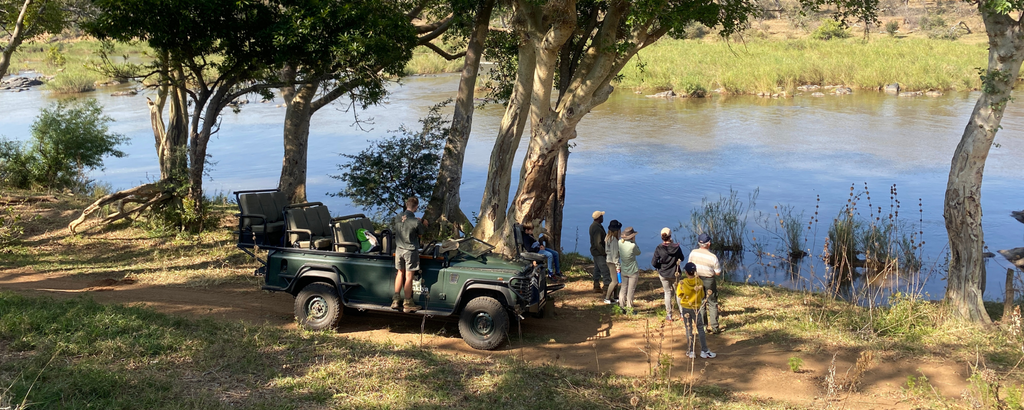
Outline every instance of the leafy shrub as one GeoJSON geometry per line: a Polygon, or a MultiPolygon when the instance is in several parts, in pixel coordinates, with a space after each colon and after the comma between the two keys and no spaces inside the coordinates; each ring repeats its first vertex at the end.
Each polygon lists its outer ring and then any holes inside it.
{"type": "Polygon", "coordinates": [[[943,17],[937,14],[926,14],[920,18],[919,23],[921,30],[946,29],[946,23],[943,17]]]}
{"type": "Polygon", "coordinates": [[[52,67],[62,67],[66,65],[66,59],[59,45],[53,45],[49,47],[46,53],[46,63],[52,67]]]}
{"type": "Polygon", "coordinates": [[[32,139],[28,144],[20,144],[0,139],[0,183],[9,186],[24,188],[35,185],[45,188],[83,190],[89,185],[85,175],[88,170],[102,169],[104,156],[122,157],[127,154],[115,148],[127,140],[119,134],[109,133],[107,125],[113,119],[102,114],[102,107],[93,99],[81,101],[75,100],[62,100],[45,107],[31,127],[32,139]]]}
{"type": "Polygon", "coordinates": [[[330,195],[348,197],[354,204],[371,212],[377,220],[403,208],[405,199],[412,196],[427,197],[432,193],[441,159],[441,153],[451,121],[441,116],[440,109],[450,103],[450,99],[431,108],[426,117],[421,119],[422,129],[417,133],[403,126],[398,130],[402,135],[391,135],[373,142],[370,147],[356,154],[341,154],[349,161],[337,167],[344,173],[330,176],[341,181],[347,185],[340,191],[330,195]]]}
{"type": "Polygon", "coordinates": [[[893,37],[895,36],[898,31],[900,27],[899,22],[895,20],[892,20],[885,24],[885,29],[888,34],[893,37]]]}
{"type": "Polygon", "coordinates": [[[812,38],[820,40],[843,39],[851,37],[851,33],[847,30],[843,24],[833,19],[825,19],[822,23],[812,34],[812,38]]]}
{"type": "Polygon", "coordinates": [[[788,363],[789,366],[792,372],[797,373],[799,372],[802,365],[803,364],[803,360],[798,357],[794,356],[789,358],[788,363]]]}
{"type": "Polygon", "coordinates": [[[688,82],[683,86],[683,90],[687,96],[694,98],[702,98],[706,97],[707,93],[706,88],[702,85],[698,83],[694,82],[688,82]]]}

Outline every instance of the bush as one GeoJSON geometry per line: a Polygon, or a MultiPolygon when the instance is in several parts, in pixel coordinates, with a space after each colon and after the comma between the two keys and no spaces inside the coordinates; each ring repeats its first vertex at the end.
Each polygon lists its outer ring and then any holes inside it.
{"type": "Polygon", "coordinates": [[[107,125],[113,119],[102,114],[102,108],[94,99],[84,101],[70,100],[58,101],[43,109],[31,127],[32,139],[28,144],[20,144],[0,139],[0,183],[9,186],[24,188],[35,185],[45,188],[83,190],[89,185],[84,173],[90,170],[102,169],[104,156],[122,157],[127,154],[115,148],[127,140],[119,134],[109,133],[107,125]]]}
{"type": "Polygon", "coordinates": [[[348,197],[354,204],[371,212],[375,219],[380,219],[403,208],[405,199],[412,196],[423,198],[432,194],[441,158],[441,151],[448,132],[450,120],[442,118],[439,110],[450,103],[450,99],[431,108],[427,116],[419,121],[422,125],[422,131],[414,132],[403,126],[398,130],[402,135],[391,135],[372,143],[370,147],[356,154],[342,154],[349,162],[337,166],[344,173],[330,176],[341,181],[347,185],[340,191],[330,195],[348,197]]]}
{"type": "Polygon", "coordinates": [[[851,37],[850,33],[841,22],[831,19],[825,19],[822,23],[812,34],[812,38],[820,40],[843,39],[851,37]]]}
{"type": "Polygon", "coordinates": [[[919,21],[919,25],[921,29],[926,31],[935,29],[946,30],[946,23],[942,16],[935,14],[929,14],[921,17],[919,21]]]}
{"type": "Polygon", "coordinates": [[[895,20],[892,20],[885,24],[885,29],[888,34],[893,37],[894,37],[899,30],[899,22],[895,20]]]}

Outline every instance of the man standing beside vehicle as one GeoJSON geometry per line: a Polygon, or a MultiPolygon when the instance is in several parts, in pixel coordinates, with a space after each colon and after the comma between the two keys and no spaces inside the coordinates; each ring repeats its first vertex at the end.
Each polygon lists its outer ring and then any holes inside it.
{"type": "Polygon", "coordinates": [[[721,275],[721,268],[720,263],[716,255],[709,250],[711,241],[711,237],[707,233],[703,233],[698,236],[698,242],[699,248],[693,250],[689,255],[688,260],[696,265],[696,275],[703,283],[704,288],[708,295],[705,306],[698,314],[708,319],[704,321],[710,329],[709,331],[718,334],[719,330],[717,294],[718,294],[716,276],[721,275]]]}
{"type": "Polygon", "coordinates": [[[416,197],[410,197],[405,201],[406,209],[396,216],[392,224],[396,244],[395,265],[397,272],[395,282],[395,291],[391,308],[399,311],[402,300],[402,292],[404,288],[404,311],[408,313],[414,312],[420,309],[413,299],[413,277],[419,269],[419,252],[420,244],[419,239],[421,235],[425,234],[427,222],[416,217],[415,212],[418,208],[419,202],[416,197]]]}
{"type": "Polygon", "coordinates": [[[606,262],[607,258],[605,238],[606,232],[603,226],[603,215],[606,213],[602,211],[594,211],[592,215],[593,222],[589,229],[590,243],[590,251],[592,255],[595,266],[592,274],[593,278],[594,291],[598,293],[603,293],[602,284],[606,288],[611,284],[611,276],[608,265],[606,262]]]}

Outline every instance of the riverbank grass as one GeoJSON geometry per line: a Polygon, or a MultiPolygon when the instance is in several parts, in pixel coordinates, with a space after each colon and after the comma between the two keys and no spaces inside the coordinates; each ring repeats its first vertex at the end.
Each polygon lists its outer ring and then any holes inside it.
{"type": "Polygon", "coordinates": [[[725,42],[709,38],[701,40],[662,40],[640,52],[637,61],[643,64],[643,69],[631,62],[622,71],[621,86],[645,90],[688,89],[698,85],[707,89],[739,94],[786,91],[791,94],[803,84],[840,85],[864,89],[876,89],[897,81],[906,90],[975,90],[980,84],[976,68],[986,66],[987,52],[985,45],[931,39],[876,37],[866,42],[861,38],[836,39],[825,41],[812,39],[778,40],[751,40],[743,42],[725,42]]]}

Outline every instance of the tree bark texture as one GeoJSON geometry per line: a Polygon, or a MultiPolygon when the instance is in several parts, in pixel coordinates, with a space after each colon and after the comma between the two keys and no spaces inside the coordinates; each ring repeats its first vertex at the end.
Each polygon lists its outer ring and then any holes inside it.
{"type": "Polygon", "coordinates": [[[442,225],[458,227],[452,230],[453,234],[470,222],[460,208],[460,192],[465,151],[471,133],[474,108],[474,93],[491,14],[496,0],[485,0],[480,6],[474,21],[474,27],[467,48],[462,71],[451,125],[443,152],[437,181],[423,217],[432,223],[433,229],[440,229],[442,225]]]}
{"type": "Polygon", "coordinates": [[[25,0],[21,8],[15,24],[14,30],[10,34],[7,44],[0,53],[0,79],[6,74],[10,64],[13,53],[20,46],[24,39],[24,27],[28,9],[34,0],[25,0]]]}
{"type": "Polygon", "coordinates": [[[985,163],[1019,72],[1024,54],[1024,45],[1019,22],[1009,16],[989,10],[983,1],[979,6],[989,39],[989,54],[988,69],[982,80],[982,93],[974,108],[961,140],[953,155],[945,198],[944,215],[950,248],[950,261],[945,298],[963,318],[976,322],[991,323],[990,318],[983,306],[984,260],[984,238],[982,226],[981,190],[985,163]]]}
{"type": "Polygon", "coordinates": [[[506,216],[513,163],[529,116],[528,111],[532,98],[536,50],[526,37],[522,37],[519,44],[517,73],[513,92],[507,104],[491,154],[486,182],[477,223],[473,233],[474,236],[490,243],[496,243],[493,239],[496,230],[500,233],[506,216]]]}
{"type": "Polygon", "coordinates": [[[553,178],[555,182],[555,198],[551,205],[551,216],[549,220],[550,232],[549,239],[551,248],[562,252],[562,233],[566,187],[567,162],[570,153],[568,143],[559,148],[557,160],[553,170],[553,178]]]}
{"type": "Polygon", "coordinates": [[[185,177],[187,170],[187,160],[185,156],[187,148],[187,95],[182,88],[175,85],[183,78],[180,66],[172,66],[167,53],[162,53],[160,57],[160,82],[156,103],[147,98],[150,114],[151,126],[153,130],[158,161],[162,180],[170,181],[181,180],[185,177]],[[168,121],[166,125],[163,116],[164,109],[169,104],[168,121]]]}
{"type": "MultiPolygon", "coordinates": [[[[501,238],[506,242],[497,247],[499,252],[510,253],[511,225],[517,222],[538,220],[550,209],[550,201],[555,200],[557,185],[552,176],[552,170],[561,148],[577,135],[575,129],[580,120],[596,106],[605,102],[613,90],[610,83],[628,61],[641,49],[653,43],[667,32],[667,27],[661,27],[653,20],[637,25],[629,32],[621,30],[621,24],[629,11],[630,1],[615,1],[610,4],[578,65],[572,73],[572,78],[555,108],[550,105],[554,73],[559,52],[576,29],[575,2],[569,1],[545,4],[544,16],[555,16],[550,20],[531,27],[537,55],[531,116],[531,139],[521,173],[519,188],[506,216],[501,238]]],[[[529,1],[520,1],[520,7],[530,7],[529,1]]]]}
{"type": "Polygon", "coordinates": [[[283,82],[290,85],[281,88],[282,94],[286,107],[283,135],[284,153],[278,188],[288,199],[290,203],[306,203],[306,188],[308,153],[308,141],[312,110],[312,102],[318,88],[318,84],[303,84],[295,85],[296,73],[292,66],[287,66],[282,71],[281,78],[283,82]]]}

